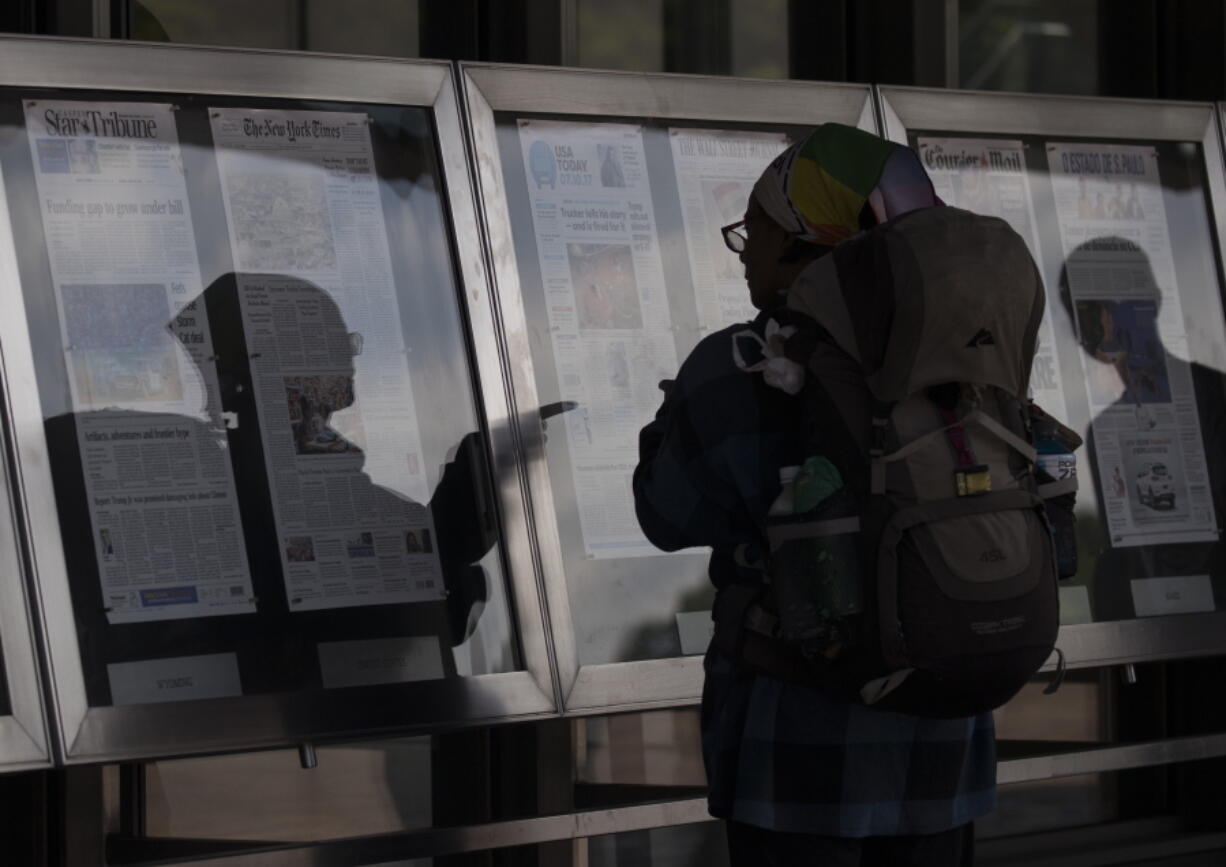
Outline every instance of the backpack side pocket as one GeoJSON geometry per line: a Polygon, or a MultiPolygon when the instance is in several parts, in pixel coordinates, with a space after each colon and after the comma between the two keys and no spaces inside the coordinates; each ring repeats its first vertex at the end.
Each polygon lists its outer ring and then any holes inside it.
{"type": "Polygon", "coordinates": [[[884,660],[893,669],[913,668],[940,691],[952,691],[984,710],[998,706],[1018,691],[1049,656],[1059,628],[1055,616],[1056,573],[1051,535],[1041,512],[1041,501],[1029,492],[1017,490],[927,503],[901,509],[890,518],[880,543],[877,579],[879,626],[884,660]]]}

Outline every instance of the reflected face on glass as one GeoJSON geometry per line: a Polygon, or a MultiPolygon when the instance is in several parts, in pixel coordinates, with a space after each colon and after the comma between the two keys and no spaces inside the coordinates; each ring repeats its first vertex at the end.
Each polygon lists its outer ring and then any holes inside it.
{"type": "Polygon", "coordinates": [[[295,301],[301,321],[313,323],[317,335],[326,349],[316,360],[318,375],[293,377],[285,380],[287,395],[300,420],[295,435],[300,454],[319,452],[360,451],[359,443],[354,443],[332,429],[332,415],[355,405],[354,361],[360,351],[360,334],[349,330],[339,306],[325,291],[304,282],[295,301]]]}
{"type": "Polygon", "coordinates": [[[1100,324],[1104,340],[1115,340],[1115,333],[1114,318],[1110,307],[1104,304],[1100,309],[1100,324]]]}

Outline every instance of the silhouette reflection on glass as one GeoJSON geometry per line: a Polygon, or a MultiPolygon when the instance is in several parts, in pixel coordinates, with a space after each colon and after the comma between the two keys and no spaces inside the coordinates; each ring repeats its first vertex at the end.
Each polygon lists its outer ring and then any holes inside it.
{"type": "MultiPolygon", "coordinates": [[[[1080,577],[1090,585],[1094,620],[1126,619],[1154,611],[1138,610],[1137,593],[1146,594],[1140,580],[1170,578],[1212,581],[1214,598],[1222,599],[1224,554],[1218,531],[1226,501],[1226,379],[1217,371],[1172,355],[1162,343],[1162,293],[1145,252],[1133,242],[1120,237],[1099,237],[1083,243],[1065,261],[1060,278],[1061,302],[1074,324],[1081,348],[1091,415],[1082,478],[1093,477],[1099,508],[1092,522],[1086,512],[1079,513],[1079,540],[1083,563],[1080,577]]],[[[1169,593],[1189,593],[1188,589],[1172,588],[1169,593]]],[[[1175,611],[1182,600],[1170,599],[1175,611]]]]}
{"type": "MultiPolygon", "coordinates": [[[[476,430],[462,438],[429,501],[438,540],[434,541],[422,518],[423,505],[373,482],[363,468],[363,449],[331,425],[333,415],[360,403],[363,396],[354,389],[355,363],[360,363],[364,337],[348,329],[338,306],[326,292],[302,280],[277,276],[281,307],[272,315],[284,317],[286,304],[295,308],[308,362],[296,361],[303,375],[279,375],[288,365],[259,365],[248,335],[244,344],[238,325],[241,321],[240,294],[254,291],[244,278],[231,287],[219,280],[205,292],[210,321],[227,325],[214,328],[215,353],[224,406],[236,414],[238,428],[230,434],[247,453],[236,456],[236,464],[251,469],[262,466],[279,475],[288,467],[298,468],[297,478],[270,481],[269,490],[287,505],[294,501],[293,490],[317,491],[324,502],[303,501],[303,505],[352,524],[339,554],[346,563],[359,562],[350,572],[350,591],[365,580],[395,591],[408,577],[388,574],[407,563],[437,559],[444,583],[448,645],[458,645],[471,635],[488,594],[488,580],[478,563],[498,541],[482,438],[476,430]],[[316,455],[327,466],[314,478],[307,478],[316,455]],[[253,383],[252,377],[272,372],[281,382],[253,383]],[[269,454],[288,433],[282,458],[269,454]],[[264,437],[255,436],[258,418],[265,422],[264,437]],[[262,440],[266,454],[256,458],[262,440]],[[364,560],[378,561],[378,567],[368,567],[364,560]],[[263,405],[257,413],[255,402],[262,397],[263,405]],[[274,425],[288,423],[279,432],[274,425]]],[[[295,526],[331,530],[323,516],[300,518],[295,526]]],[[[291,576],[286,575],[292,607],[295,599],[291,576]]],[[[266,303],[267,297],[253,296],[252,303],[266,303]]],[[[315,556],[324,556],[317,538],[315,556]]]]}
{"type": "Polygon", "coordinates": [[[438,639],[442,677],[457,673],[450,649],[472,636],[491,588],[481,562],[499,540],[483,437],[471,431],[456,445],[429,502],[433,532],[420,520],[425,507],[370,481],[360,447],[330,426],[331,416],[361,400],[353,386],[355,355],[362,346],[327,293],[305,281],[276,277],[316,325],[301,340],[319,350],[308,375],[282,377],[280,406],[284,427],[263,438],[239,294],[242,282],[227,274],[172,315],[169,326],[151,330],[139,315],[125,321],[108,313],[108,346],[87,346],[89,365],[137,399],[97,401],[45,422],[83,659],[87,660],[91,704],[106,704],[107,664],[122,661],[238,651],[244,693],[310,688],[320,685],[316,643],[406,635],[438,639]],[[293,569],[312,569],[320,587],[343,583],[360,597],[363,581],[393,589],[409,578],[394,573],[406,564],[434,560],[443,585],[435,600],[373,607],[355,597],[349,610],[291,612],[295,589],[286,584],[293,569]],[[271,501],[277,492],[320,482],[285,468],[326,462],[326,483],[310,488],[322,497],[307,501],[294,532],[279,532],[271,501]],[[178,365],[181,379],[201,383],[202,408],[163,400],[178,365]],[[212,353],[198,371],[185,335],[211,332],[212,353]],[[140,608],[187,603],[180,615],[139,622],[140,608]],[[334,558],[350,567],[343,580],[321,573],[331,547],[334,558]],[[132,491],[140,491],[140,506],[98,506],[101,493],[121,504],[132,491]],[[157,361],[153,379],[139,375],[142,358],[157,361]],[[351,517],[339,541],[333,521],[339,514],[351,517]],[[266,454],[265,442],[288,453],[289,461],[266,454]],[[115,617],[122,607],[133,609],[135,622],[115,617]],[[103,437],[104,431],[122,432],[122,442],[103,437]],[[249,564],[251,589],[241,586],[249,564]]]}

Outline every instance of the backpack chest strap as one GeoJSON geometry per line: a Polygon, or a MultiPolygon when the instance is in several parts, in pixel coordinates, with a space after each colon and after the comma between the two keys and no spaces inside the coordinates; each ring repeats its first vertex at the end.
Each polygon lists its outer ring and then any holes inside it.
{"type": "MultiPolygon", "coordinates": [[[[871,490],[873,494],[885,494],[886,465],[903,460],[930,445],[933,440],[943,437],[950,438],[950,431],[955,428],[960,429],[962,438],[966,437],[965,427],[976,425],[991,434],[1022,455],[1027,461],[1034,463],[1038,454],[1032,445],[981,410],[974,410],[961,418],[954,418],[943,426],[922,435],[892,452],[884,453],[882,446],[885,439],[885,432],[890,422],[888,418],[873,417],[873,446],[870,450],[871,472],[871,490]]],[[[973,463],[973,452],[969,454],[973,463]]]]}
{"type": "Polygon", "coordinates": [[[947,439],[955,455],[957,466],[962,469],[972,468],[979,464],[966,431],[955,414],[952,410],[938,407],[938,412],[945,425],[944,431],[947,439]]]}
{"type": "Polygon", "coordinates": [[[955,457],[956,468],[954,473],[955,489],[958,496],[972,496],[990,492],[992,480],[990,467],[979,462],[976,457],[973,446],[967,432],[951,409],[938,407],[938,412],[945,425],[944,431],[955,457]]]}

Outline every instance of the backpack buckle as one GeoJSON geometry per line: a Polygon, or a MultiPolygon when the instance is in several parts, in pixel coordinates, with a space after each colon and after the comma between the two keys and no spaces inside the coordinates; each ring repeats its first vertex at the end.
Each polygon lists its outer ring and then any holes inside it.
{"type": "Polygon", "coordinates": [[[955,470],[955,482],[958,497],[983,495],[992,491],[990,466],[985,465],[976,465],[955,470]]]}

